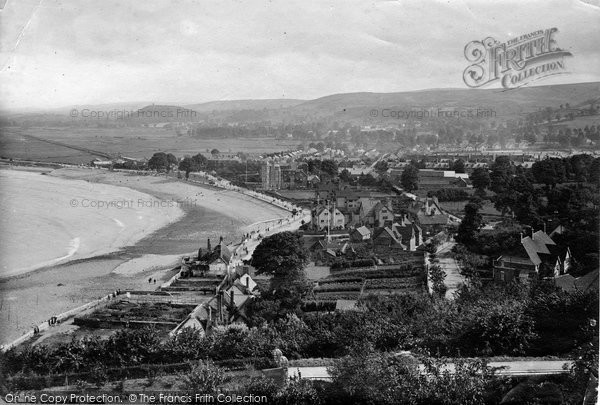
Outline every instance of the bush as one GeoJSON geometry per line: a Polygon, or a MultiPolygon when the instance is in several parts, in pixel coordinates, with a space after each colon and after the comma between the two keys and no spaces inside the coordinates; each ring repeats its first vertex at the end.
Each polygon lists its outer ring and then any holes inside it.
{"type": "Polygon", "coordinates": [[[200,393],[212,395],[217,395],[220,391],[220,387],[227,381],[224,370],[214,365],[214,363],[208,361],[206,362],[201,362],[194,366],[190,372],[180,375],[183,385],[182,389],[193,394],[200,393]]]}

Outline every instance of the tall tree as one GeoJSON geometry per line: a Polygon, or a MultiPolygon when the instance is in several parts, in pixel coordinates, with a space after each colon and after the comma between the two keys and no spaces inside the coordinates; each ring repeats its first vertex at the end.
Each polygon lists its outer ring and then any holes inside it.
{"type": "Polygon", "coordinates": [[[164,170],[168,170],[169,164],[169,160],[167,156],[168,155],[163,152],[158,152],[153,154],[153,156],[149,159],[148,164],[148,168],[154,170],[160,171],[164,170]]]}
{"type": "Polygon", "coordinates": [[[465,214],[458,228],[457,241],[458,241],[467,245],[474,243],[476,234],[480,229],[483,222],[482,217],[479,211],[482,207],[481,201],[478,199],[473,199],[472,201],[465,205],[464,212],[465,214]]]}
{"type": "Polygon", "coordinates": [[[491,183],[490,189],[496,193],[502,193],[507,187],[511,178],[515,171],[514,167],[508,156],[498,156],[492,165],[490,177],[491,183]]]}
{"type": "Polygon", "coordinates": [[[402,186],[406,191],[411,192],[414,190],[418,189],[418,175],[419,171],[414,165],[410,164],[404,170],[401,176],[400,182],[402,186]]]}
{"type": "Polygon", "coordinates": [[[454,161],[452,165],[451,170],[453,170],[457,173],[465,173],[465,164],[463,160],[461,159],[457,159],[459,160],[454,161]]]}
{"type": "Polygon", "coordinates": [[[486,188],[490,186],[491,182],[490,176],[488,170],[484,168],[477,168],[470,174],[470,179],[473,185],[473,187],[481,191],[485,190],[486,188]]]}
{"type": "Polygon", "coordinates": [[[336,176],[338,172],[338,166],[336,162],[332,160],[323,160],[321,164],[320,171],[332,177],[336,176]]]}
{"type": "Polygon", "coordinates": [[[304,269],[308,260],[308,255],[298,235],[290,232],[280,232],[263,239],[254,251],[252,258],[251,263],[256,269],[258,274],[263,274],[273,276],[271,284],[273,289],[277,289],[281,288],[285,289],[294,288],[296,284],[301,283],[305,281],[305,276],[304,269]]]}
{"type": "Polygon", "coordinates": [[[561,158],[549,158],[534,163],[532,167],[532,173],[536,181],[536,182],[545,184],[545,185],[554,187],[558,183],[563,183],[566,179],[566,173],[565,166],[561,158]]]}

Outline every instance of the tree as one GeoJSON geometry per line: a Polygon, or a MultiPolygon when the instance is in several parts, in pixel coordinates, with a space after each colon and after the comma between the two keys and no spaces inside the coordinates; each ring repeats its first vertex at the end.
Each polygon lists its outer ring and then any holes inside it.
{"type": "Polygon", "coordinates": [[[536,182],[545,184],[545,185],[554,187],[558,183],[563,183],[566,179],[566,173],[564,164],[561,158],[549,158],[534,163],[532,167],[532,173],[536,181],[536,182]]]}
{"type": "Polygon", "coordinates": [[[185,171],[186,180],[187,179],[188,179],[190,173],[199,170],[199,167],[194,160],[190,157],[184,157],[180,163],[179,166],[179,170],[181,171],[185,171]]]}
{"type": "Polygon", "coordinates": [[[490,186],[491,182],[490,176],[488,170],[484,168],[477,168],[473,170],[470,176],[470,179],[472,183],[474,188],[481,191],[485,190],[486,188],[490,186]]]}
{"type": "Polygon", "coordinates": [[[293,291],[297,291],[296,288],[304,288],[305,276],[304,269],[308,261],[308,254],[303,245],[298,235],[290,232],[280,232],[263,239],[254,251],[251,263],[256,269],[258,274],[265,274],[273,277],[271,283],[272,288],[276,290],[281,289],[293,291]]]}
{"type": "Polygon", "coordinates": [[[451,170],[453,170],[457,173],[465,173],[465,164],[463,160],[461,159],[457,159],[459,160],[454,161],[453,166],[452,164],[451,170]]]}
{"type": "Polygon", "coordinates": [[[491,183],[490,189],[496,193],[502,193],[506,189],[511,178],[515,171],[514,167],[511,162],[509,157],[505,156],[498,156],[493,164],[492,164],[490,177],[491,183]]]}
{"type": "Polygon", "coordinates": [[[352,179],[351,174],[348,169],[344,169],[340,174],[339,179],[340,177],[340,180],[346,183],[350,183],[352,179]]]}
{"type": "Polygon", "coordinates": [[[482,207],[480,200],[475,199],[465,205],[464,210],[465,214],[458,228],[457,241],[458,241],[467,245],[474,243],[476,234],[479,230],[483,222],[482,217],[479,211],[482,207]]]}
{"type": "Polygon", "coordinates": [[[178,163],[178,159],[172,154],[170,153],[166,155],[168,164],[168,169],[170,170],[171,165],[174,165],[178,163]]]}
{"type": "Polygon", "coordinates": [[[216,366],[212,362],[208,361],[206,362],[201,362],[194,366],[192,370],[181,375],[184,391],[191,393],[194,397],[198,393],[213,395],[218,395],[220,391],[220,387],[227,381],[224,370],[216,366]]]}
{"type": "Polygon", "coordinates": [[[441,298],[445,295],[447,289],[444,283],[445,277],[446,279],[446,274],[443,270],[439,265],[435,264],[429,268],[429,278],[432,284],[433,294],[441,298]]]}
{"type": "Polygon", "coordinates": [[[162,171],[163,170],[168,170],[169,165],[169,161],[167,156],[168,155],[163,152],[158,152],[153,154],[153,156],[149,159],[148,164],[148,168],[152,170],[162,171]]]}
{"type": "Polygon", "coordinates": [[[336,393],[344,399],[339,403],[390,404],[442,404],[455,405],[488,403],[486,396],[496,380],[493,371],[484,360],[454,360],[454,372],[443,372],[448,369],[448,362],[442,359],[424,358],[424,373],[419,372],[416,360],[410,356],[392,356],[385,354],[375,353],[337,359],[331,367],[332,383],[336,393]]]}
{"type": "Polygon", "coordinates": [[[406,167],[402,173],[400,181],[402,186],[406,191],[411,192],[414,190],[418,189],[418,175],[419,171],[416,167],[411,164],[406,167]]]}
{"type": "Polygon", "coordinates": [[[219,150],[215,148],[210,151],[212,152],[210,152],[213,157],[214,157],[220,154],[219,150]]]}
{"type": "Polygon", "coordinates": [[[329,176],[334,177],[337,175],[338,171],[338,167],[336,162],[332,160],[324,160],[321,162],[321,166],[320,168],[321,172],[322,172],[329,175],[329,176]]]}
{"type": "Polygon", "coordinates": [[[591,164],[590,167],[589,181],[597,186],[599,185],[600,181],[600,158],[595,158],[591,164]]]}
{"type": "Polygon", "coordinates": [[[370,174],[364,174],[364,173],[360,175],[358,179],[358,183],[362,186],[371,187],[376,185],[377,184],[377,180],[370,174]]]}
{"type": "Polygon", "coordinates": [[[375,170],[380,173],[386,172],[389,168],[389,165],[387,161],[381,160],[375,164],[375,170]]]}

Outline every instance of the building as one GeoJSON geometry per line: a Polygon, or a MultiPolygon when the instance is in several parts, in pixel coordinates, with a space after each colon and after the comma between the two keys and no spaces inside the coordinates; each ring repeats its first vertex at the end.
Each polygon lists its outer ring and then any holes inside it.
{"type": "Polygon", "coordinates": [[[451,170],[420,169],[418,175],[418,190],[435,190],[451,188],[466,188],[471,186],[469,181],[468,174],[464,173],[457,173],[451,170]]]}
{"type": "Polygon", "coordinates": [[[386,246],[390,247],[395,246],[401,246],[402,249],[405,249],[406,247],[402,245],[399,239],[400,235],[394,232],[391,228],[387,227],[378,228],[374,233],[373,238],[373,244],[377,246],[386,246]]]}
{"type": "Polygon", "coordinates": [[[280,165],[272,162],[265,162],[261,167],[261,186],[263,190],[277,190],[282,188],[282,173],[280,165]]]}
{"type": "Polygon", "coordinates": [[[328,207],[320,205],[313,209],[312,214],[312,218],[311,222],[313,229],[321,230],[330,229],[343,229],[345,226],[345,218],[343,213],[338,209],[334,206],[332,207],[328,207]]]}
{"type": "Polygon", "coordinates": [[[571,253],[569,247],[561,248],[555,244],[553,240],[545,232],[541,231],[533,232],[531,236],[522,237],[520,246],[514,251],[506,253],[494,260],[493,276],[495,281],[504,282],[508,282],[517,280],[523,282],[540,277],[549,277],[556,278],[567,273],[571,266],[571,253]]]}
{"type": "Polygon", "coordinates": [[[421,228],[416,224],[410,221],[404,215],[399,223],[394,223],[392,228],[396,234],[399,234],[401,243],[405,246],[407,250],[412,251],[416,251],[417,247],[423,244],[423,232],[421,228]]]}
{"type": "Polygon", "coordinates": [[[228,270],[231,257],[231,253],[221,237],[219,244],[214,249],[210,249],[210,239],[208,242],[208,252],[199,258],[200,266],[202,269],[210,274],[217,275],[226,275],[228,270]]]}
{"type": "Polygon", "coordinates": [[[369,240],[371,237],[371,230],[365,226],[361,226],[351,231],[350,236],[351,241],[354,242],[361,242],[369,240]]]}

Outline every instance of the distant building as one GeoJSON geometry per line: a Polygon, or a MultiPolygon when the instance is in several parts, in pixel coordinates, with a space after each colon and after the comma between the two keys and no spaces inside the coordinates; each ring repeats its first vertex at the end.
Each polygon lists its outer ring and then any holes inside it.
{"type": "Polygon", "coordinates": [[[571,266],[571,253],[569,248],[561,248],[555,244],[553,240],[544,232],[540,230],[531,234],[533,235],[521,238],[521,244],[515,251],[506,253],[494,260],[493,276],[495,281],[505,282],[516,281],[527,282],[532,279],[540,277],[551,277],[556,278],[567,273],[571,266]]]}
{"type": "Polygon", "coordinates": [[[418,175],[418,190],[435,190],[451,188],[465,188],[470,186],[470,184],[467,173],[457,173],[451,170],[420,169],[418,175]]]}
{"type": "Polygon", "coordinates": [[[261,185],[263,190],[276,190],[281,189],[282,185],[282,174],[280,165],[275,163],[268,162],[261,165],[261,185]]]}

